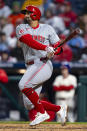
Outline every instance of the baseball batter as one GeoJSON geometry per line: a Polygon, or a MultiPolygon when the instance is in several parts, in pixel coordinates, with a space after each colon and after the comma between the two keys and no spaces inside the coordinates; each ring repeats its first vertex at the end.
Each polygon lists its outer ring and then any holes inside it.
{"type": "Polygon", "coordinates": [[[41,13],[39,9],[37,7],[33,6],[29,6],[24,10],[22,10],[22,12],[25,16],[26,24],[21,24],[16,27],[16,34],[18,39],[21,43],[21,46],[23,50],[25,62],[27,69],[25,73],[19,83],[19,87],[21,91],[23,94],[23,98],[25,107],[29,110],[31,110],[34,108],[38,111],[36,118],[29,124],[31,125],[35,125],[40,123],[50,118],[46,111],[49,110],[55,111],[56,113],[60,115],[62,124],[65,124],[67,115],[67,106],[59,106],[52,104],[51,104],[48,102],[42,101],[39,99],[39,95],[41,91],[42,87],[42,84],[51,77],[53,69],[53,67],[51,61],[47,59],[52,57],[56,54],[58,54],[60,53],[62,49],[61,46],[55,53],[54,49],[59,43],[59,38],[52,27],[46,24],[39,24],[40,16],[41,18],[41,13]],[[49,45],[54,45],[54,47],[53,47],[49,45]]]}

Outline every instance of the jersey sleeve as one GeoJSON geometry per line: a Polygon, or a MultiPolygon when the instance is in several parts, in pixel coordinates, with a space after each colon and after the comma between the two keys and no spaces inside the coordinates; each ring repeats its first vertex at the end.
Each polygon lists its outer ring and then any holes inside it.
{"type": "Polygon", "coordinates": [[[54,27],[48,26],[49,36],[49,38],[50,44],[54,44],[58,42],[60,40],[58,36],[53,28],[54,27]]]}
{"type": "Polygon", "coordinates": [[[29,34],[29,31],[28,33],[25,27],[25,24],[21,24],[17,26],[16,29],[16,35],[19,40],[20,38],[21,37],[26,34],[29,34]]]}
{"type": "Polygon", "coordinates": [[[59,86],[59,77],[56,77],[53,83],[53,86],[59,86]]]}

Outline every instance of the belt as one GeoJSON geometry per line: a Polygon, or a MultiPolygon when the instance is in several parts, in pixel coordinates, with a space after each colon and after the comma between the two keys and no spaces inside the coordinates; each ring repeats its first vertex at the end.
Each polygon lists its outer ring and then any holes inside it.
{"type": "Polygon", "coordinates": [[[56,98],[59,100],[66,100],[68,98],[56,98]]]}
{"type": "MultiPolygon", "coordinates": [[[[34,60],[33,61],[29,61],[25,63],[28,65],[30,65],[34,64],[34,60]]],[[[40,61],[47,61],[47,57],[43,57],[45,58],[40,58],[40,61]]]]}

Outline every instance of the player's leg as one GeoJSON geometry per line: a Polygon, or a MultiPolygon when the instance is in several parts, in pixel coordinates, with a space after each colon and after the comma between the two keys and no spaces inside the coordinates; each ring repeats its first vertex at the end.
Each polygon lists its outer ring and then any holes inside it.
{"type": "Polygon", "coordinates": [[[30,81],[31,81],[31,80],[36,72],[39,70],[37,69],[41,67],[41,65],[39,65],[39,67],[34,64],[30,66],[27,68],[27,70],[23,76],[19,83],[19,86],[20,90],[24,93],[22,94],[26,94],[25,95],[33,104],[36,108],[38,112],[44,113],[45,111],[42,104],[40,103],[39,102],[39,97],[37,93],[36,93],[34,89],[33,91],[32,85],[27,85],[26,83],[30,81]]]}
{"type": "MultiPolygon", "coordinates": [[[[26,81],[24,85],[24,87],[26,88],[22,89],[22,91],[30,100],[34,105],[37,111],[40,112],[37,117],[36,117],[34,121],[32,121],[31,125],[34,125],[39,123],[45,120],[49,119],[49,116],[46,112],[45,110],[44,114],[41,110],[42,110],[41,107],[42,106],[43,106],[40,100],[39,101],[39,97],[38,100],[36,96],[35,98],[35,93],[37,92],[33,90],[39,85],[47,80],[51,77],[53,68],[52,69],[52,64],[50,62],[44,63],[42,62],[37,65],[37,63],[35,66],[39,66],[38,70],[34,73],[31,79],[28,79],[27,83],[26,81]],[[36,100],[36,104],[35,102],[36,100]]],[[[43,108],[44,110],[44,107],[43,108]]]]}
{"type": "MultiPolygon", "coordinates": [[[[60,106],[58,106],[46,101],[42,101],[41,99],[42,106],[43,105],[45,110],[47,111],[51,111],[58,112],[60,110],[60,106]]],[[[23,99],[25,107],[29,110],[30,110],[30,114],[32,111],[32,110],[36,110],[34,107],[34,106],[30,101],[25,95],[23,95],[23,99]]],[[[40,87],[39,87],[35,90],[37,93],[39,95],[41,91],[42,87],[41,85],[40,87]]]]}
{"type": "MultiPolygon", "coordinates": [[[[25,95],[23,96],[24,105],[25,105],[25,107],[29,110],[30,110],[30,113],[29,113],[32,116],[32,115],[35,115],[33,117],[34,118],[33,120],[35,121],[33,121],[30,123],[30,125],[36,125],[36,124],[39,124],[41,122],[50,118],[49,115],[47,113],[45,113],[43,115],[41,113],[38,115],[38,117],[35,118],[35,116],[37,116],[38,113],[35,106],[30,101],[25,95]],[[32,112],[33,114],[31,114],[32,112]],[[33,112],[34,112],[34,113],[33,112]],[[34,119],[35,119],[35,120],[34,119]]],[[[38,96],[40,93],[41,92],[42,86],[39,87],[37,89],[34,90],[37,92],[38,96]]]]}
{"type": "Polygon", "coordinates": [[[51,62],[44,63],[40,61],[40,63],[36,63],[32,65],[32,66],[28,68],[26,72],[19,83],[20,90],[26,95],[24,96],[27,96],[29,100],[33,103],[36,109],[39,113],[38,117],[37,117],[33,123],[30,124],[33,125],[34,125],[39,123],[45,120],[49,119],[49,116],[44,109],[43,105],[42,104],[39,99],[39,97],[35,90],[33,88],[44,82],[49,79],[52,73],[52,69],[53,70],[51,62]],[[39,73],[39,78],[38,76],[39,73]],[[26,79],[27,78],[29,79],[26,79]]]}
{"type": "Polygon", "coordinates": [[[50,111],[58,112],[61,108],[59,105],[56,105],[46,101],[42,101],[41,99],[42,106],[43,105],[45,110],[50,111]]]}
{"type": "Polygon", "coordinates": [[[67,104],[69,109],[68,112],[68,121],[71,122],[75,122],[76,120],[76,115],[74,114],[75,104],[74,97],[71,98],[71,97],[67,99],[67,104]]]}
{"type": "MultiPolygon", "coordinates": [[[[52,103],[46,101],[42,101],[41,99],[42,106],[43,105],[45,110],[47,111],[51,111],[58,112],[60,110],[60,106],[52,104],[52,103]]],[[[31,110],[35,107],[34,106],[28,98],[24,95],[23,94],[24,107],[25,105],[26,109],[31,110]]],[[[42,89],[42,86],[39,87],[35,90],[37,93],[39,95],[42,89]]]]}

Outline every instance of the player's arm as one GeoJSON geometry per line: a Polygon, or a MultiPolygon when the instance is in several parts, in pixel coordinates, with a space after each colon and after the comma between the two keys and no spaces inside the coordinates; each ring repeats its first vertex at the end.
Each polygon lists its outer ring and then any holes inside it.
{"type": "Polygon", "coordinates": [[[73,89],[75,87],[72,85],[67,86],[63,85],[59,85],[61,86],[55,86],[53,87],[54,91],[69,91],[73,89]]]}
{"type": "Polygon", "coordinates": [[[28,46],[34,49],[39,50],[45,50],[49,52],[53,52],[54,51],[53,48],[48,47],[50,46],[44,45],[33,39],[31,35],[29,34],[28,33],[25,28],[22,27],[22,29],[19,25],[16,29],[16,34],[20,42],[22,42],[28,46]],[[50,49],[49,50],[49,48],[50,48],[50,49]]]}
{"type": "Polygon", "coordinates": [[[24,35],[19,38],[20,42],[22,42],[29,46],[30,47],[37,50],[45,50],[47,46],[42,44],[35,40],[34,40],[30,34],[26,34],[24,35]]]}

